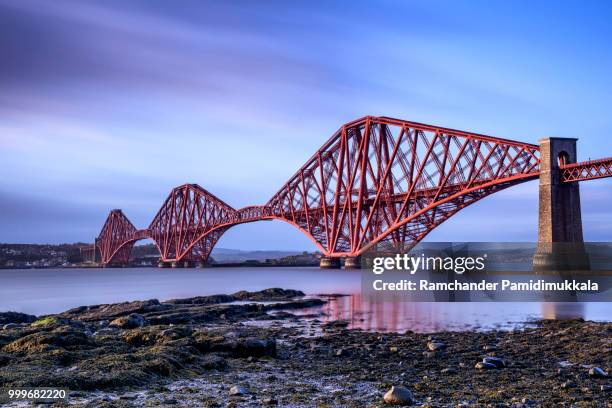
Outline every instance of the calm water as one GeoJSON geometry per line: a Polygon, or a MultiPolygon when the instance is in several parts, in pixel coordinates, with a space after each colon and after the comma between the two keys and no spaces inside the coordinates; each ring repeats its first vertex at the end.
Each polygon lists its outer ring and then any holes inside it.
{"type": "Polygon", "coordinates": [[[543,317],[549,318],[582,317],[589,320],[612,320],[612,303],[565,303],[561,304],[543,303],[441,303],[372,302],[361,297],[361,272],[353,270],[324,270],[314,268],[233,268],[187,269],[136,268],[114,269],[58,269],[0,270],[0,311],[10,310],[39,315],[59,312],[78,306],[157,298],[163,300],[224,293],[228,294],[241,290],[259,290],[272,287],[298,289],[310,295],[339,293],[352,295],[331,299],[322,309],[324,316],[321,320],[345,319],[349,321],[351,327],[373,330],[402,331],[410,329],[416,331],[509,328],[517,327],[532,319],[543,317]]]}

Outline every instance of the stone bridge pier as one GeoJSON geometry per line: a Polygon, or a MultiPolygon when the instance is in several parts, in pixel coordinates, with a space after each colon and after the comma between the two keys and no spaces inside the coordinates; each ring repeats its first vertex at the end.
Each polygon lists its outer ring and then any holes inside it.
{"type": "Polygon", "coordinates": [[[589,260],[584,248],[581,215],[579,183],[562,183],[561,178],[560,165],[569,164],[577,162],[576,143],[577,139],[549,137],[540,140],[540,174],[539,197],[538,246],[533,262],[534,271],[559,270],[580,270],[589,269],[589,260]]]}

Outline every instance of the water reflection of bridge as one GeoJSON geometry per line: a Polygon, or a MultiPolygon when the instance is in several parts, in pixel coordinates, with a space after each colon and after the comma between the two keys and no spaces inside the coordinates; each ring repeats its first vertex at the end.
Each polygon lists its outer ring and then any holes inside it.
{"type": "Polygon", "coordinates": [[[349,328],[378,331],[401,332],[409,330],[417,332],[432,332],[445,330],[488,329],[510,329],[521,326],[528,317],[549,319],[562,318],[585,318],[585,305],[578,303],[554,303],[550,302],[536,303],[531,302],[521,303],[485,303],[409,302],[393,300],[381,301],[356,293],[349,296],[332,297],[323,308],[324,316],[320,319],[326,322],[343,320],[348,322],[349,328]]]}

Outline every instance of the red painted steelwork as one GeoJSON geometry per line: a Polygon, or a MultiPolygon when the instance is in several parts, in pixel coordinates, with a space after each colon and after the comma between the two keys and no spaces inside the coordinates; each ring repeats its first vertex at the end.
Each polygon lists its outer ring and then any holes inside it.
{"type": "MultiPolygon", "coordinates": [[[[252,206],[236,210],[198,185],[189,183],[173,189],[147,230],[137,230],[118,209],[111,212],[96,243],[100,249],[102,263],[127,262],[133,243],[141,238],[152,238],[160,250],[161,261],[206,260],[217,241],[227,229],[237,224],[262,220],[278,219],[290,223],[306,234],[326,256],[357,256],[375,246],[380,250],[389,245],[411,247],[444,221],[463,208],[497,191],[539,177],[539,149],[537,145],[384,117],[369,116],[343,125],[289,180],[264,206],[252,206]]],[[[576,181],[570,178],[587,179],[611,175],[609,161],[604,174],[575,165],[563,166],[564,181],[576,181]]]]}
{"type": "Polygon", "coordinates": [[[366,117],[341,127],[331,138],[281,189],[266,205],[276,217],[290,222],[308,233],[326,256],[357,256],[373,246],[415,244],[434,228],[462,208],[496,191],[538,177],[539,147],[535,145],[383,117],[366,117]]]}
{"type": "Polygon", "coordinates": [[[561,174],[562,182],[572,182],[589,180],[608,177],[612,177],[612,158],[606,158],[602,159],[576,163],[561,166],[561,174]]]}

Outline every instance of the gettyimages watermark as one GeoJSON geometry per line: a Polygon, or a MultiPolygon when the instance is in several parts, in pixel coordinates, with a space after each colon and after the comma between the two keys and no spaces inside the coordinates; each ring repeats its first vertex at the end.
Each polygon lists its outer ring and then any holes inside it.
{"type": "Polygon", "coordinates": [[[555,244],[519,243],[421,243],[411,248],[378,247],[361,257],[362,275],[362,295],[381,300],[387,300],[458,302],[522,301],[569,302],[603,302],[612,301],[612,243],[571,243],[555,244]]]}

